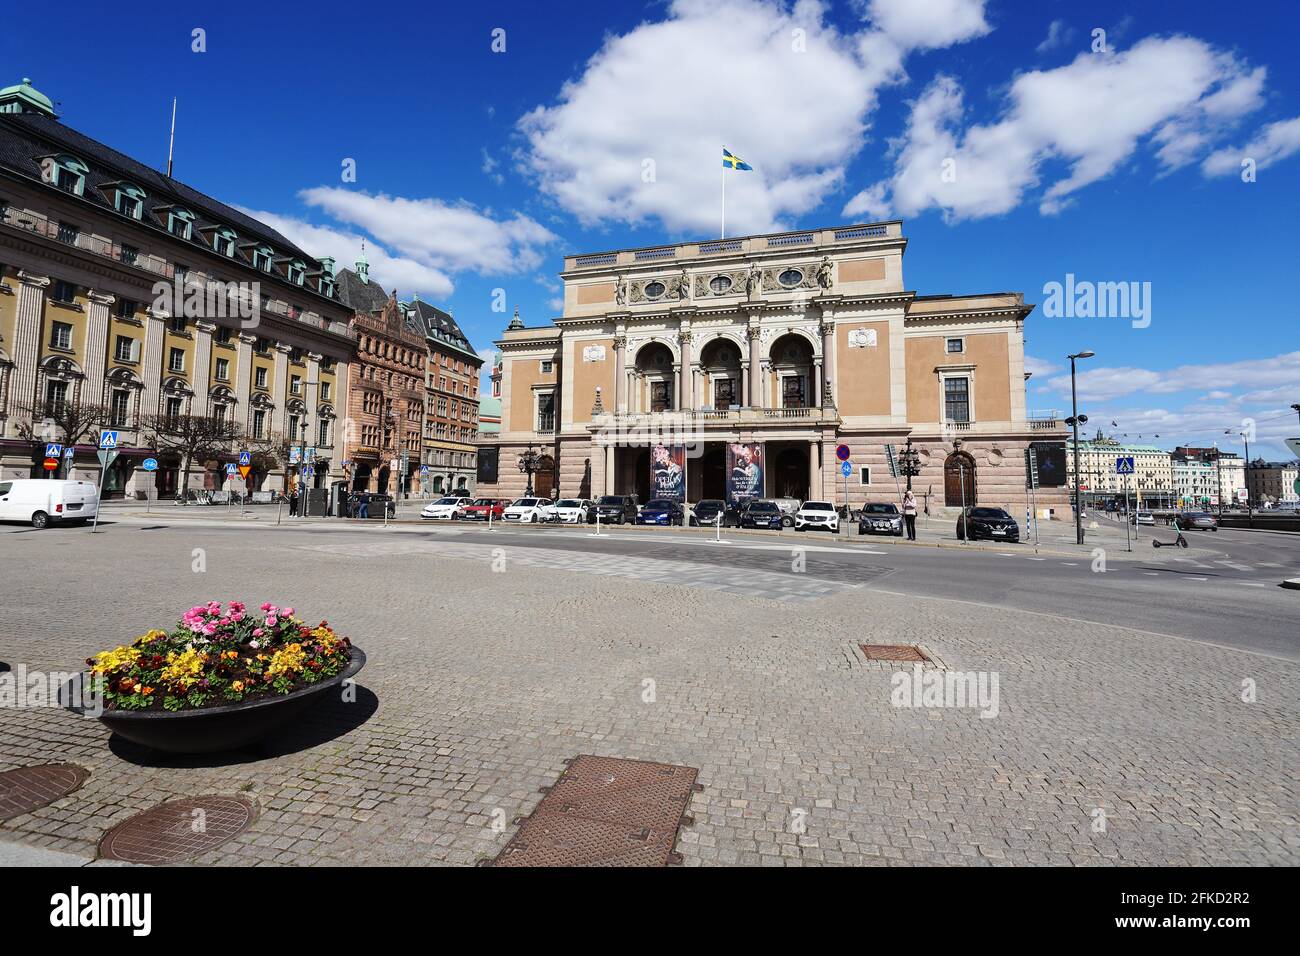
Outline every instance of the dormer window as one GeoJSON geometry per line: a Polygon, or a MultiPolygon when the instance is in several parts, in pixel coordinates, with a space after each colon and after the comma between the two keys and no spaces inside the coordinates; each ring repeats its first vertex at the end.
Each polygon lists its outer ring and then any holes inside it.
{"type": "Polygon", "coordinates": [[[212,239],[213,250],[218,254],[233,258],[235,253],[237,234],[228,227],[221,227],[214,232],[212,239]]]}
{"type": "Polygon", "coordinates": [[[252,256],[252,264],[254,268],[262,271],[269,272],[272,270],[272,263],[273,253],[269,246],[258,246],[253,249],[252,256]]]}
{"type": "Polygon", "coordinates": [[[305,281],[305,263],[300,260],[293,260],[288,265],[286,271],[286,276],[289,281],[299,285],[303,285],[305,281]]]}
{"type": "Polygon", "coordinates": [[[145,194],[142,190],[135,186],[124,184],[117,184],[115,198],[115,207],[118,212],[133,219],[141,219],[145,194]]]}
{"type": "Polygon", "coordinates": [[[194,214],[186,209],[174,208],[167,213],[167,228],[170,233],[182,239],[187,240],[191,239],[194,218],[194,214]]]}
{"type": "Polygon", "coordinates": [[[42,163],[43,176],[46,182],[67,193],[79,196],[84,194],[85,179],[88,168],[81,160],[69,155],[62,155],[54,157],[47,157],[42,163]]]}

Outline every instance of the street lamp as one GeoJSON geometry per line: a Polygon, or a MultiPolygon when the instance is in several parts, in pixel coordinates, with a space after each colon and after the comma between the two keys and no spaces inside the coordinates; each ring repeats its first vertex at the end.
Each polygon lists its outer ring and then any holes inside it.
{"type": "Polygon", "coordinates": [[[907,479],[907,490],[912,492],[912,477],[919,475],[919,452],[913,448],[912,438],[908,437],[905,449],[900,453],[899,460],[902,471],[907,479]]]}
{"type": "Polygon", "coordinates": [[[525,498],[534,496],[533,483],[533,475],[538,469],[540,461],[540,456],[530,444],[524,452],[518,457],[518,467],[520,472],[526,474],[526,483],[525,498]]]}
{"type": "Polygon", "coordinates": [[[1084,540],[1081,517],[1082,505],[1079,486],[1080,482],[1079,447],[1079,426],[1087,421],[1087,416],[1079,416],[1077,408],[1076,371],[1076,360],[1091,358],[1096,354],[1092,351],[1086,350],[1068,356],[1071,366],[1072,416],[1065,422],[1073,428],[1074,452],[1075,498],[1074,503],[1076,523],[1076,543],[1083,546],[1084,540]]]}

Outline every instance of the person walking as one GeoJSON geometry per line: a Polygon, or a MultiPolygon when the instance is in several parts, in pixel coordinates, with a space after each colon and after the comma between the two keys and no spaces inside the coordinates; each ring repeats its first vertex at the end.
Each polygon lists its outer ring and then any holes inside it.
{"type": "Polygon", "coordinates": [[[368,497],[363,494],[358,496],[357,505],[357,517],[363,519],[369,519],[368,508],[368,497]]]}
{"type": "Polygon", "coordinates": [[[296,516],[298,508],[298,497],[295,483],[291,480],[288,493],[290,508],[290,517],[296,516]]]}
{"type": "Polygon", "coordinates": [[[910,489],[906,491],[903,500],[903,515],[906,528],[907,538],[910,541],[916,541],[916,531],[915,527],[917,514],[917,505],[914,493],[910,489]]]}

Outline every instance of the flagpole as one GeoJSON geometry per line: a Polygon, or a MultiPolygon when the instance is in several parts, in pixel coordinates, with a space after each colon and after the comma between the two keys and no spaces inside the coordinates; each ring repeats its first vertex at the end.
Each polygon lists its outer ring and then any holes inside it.
{"type": "Polygon", "coordinates": [[[721,226],[720,239],[725,239],[725,187],[727,170],[724,163],[721,170],[722,180],[722,203],[721,226]]]}

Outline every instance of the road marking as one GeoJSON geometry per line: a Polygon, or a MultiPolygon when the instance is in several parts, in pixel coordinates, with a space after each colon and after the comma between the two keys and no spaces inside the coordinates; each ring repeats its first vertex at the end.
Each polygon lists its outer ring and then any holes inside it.
{"type": "Polygon", "coordinates": [[[1200,582],[1208,581],[1208,578],[1204,577],[1190,577],[1185,580],[1200,582]]]}
{"type": "Polygon", "coordinates": [[[1048,559],[1041,557],[1028,557],[1028,560],[1035,561],[1045,561],[1048,559]]]}
{"type": "Polygon", "coordinates": [[[1065,566],[1078,566],[1078,562],[1063,562],[1061,563],[1065,566]]]}
{"type": "Polygon", "coordinates": [[[1270,586],[1265,584],[1256,582],[1249,582],[1239,581],[1238,584],[1244,586],[1254,587],[1259,588],[1264,588],[1270,586]]]}
{"type": "Polygon", "coordinates": [[[1143,573],[1147,576],[1158,576],[1158,572],[1145,572],[1143,573]]]}

